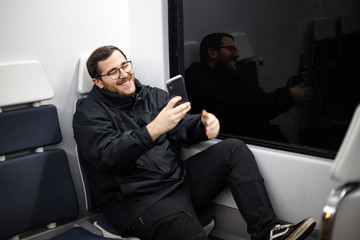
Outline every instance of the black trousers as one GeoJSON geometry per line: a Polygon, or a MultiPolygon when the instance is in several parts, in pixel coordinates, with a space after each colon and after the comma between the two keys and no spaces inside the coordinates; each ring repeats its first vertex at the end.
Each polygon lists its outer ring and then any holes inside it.
{"type": "Polygon", "coordinates": [[[191,157],[184,162],[188,174],[187,179],[187,183],[174,193],[156,204],[144,213],[139,219],[135,221],[126,235],[139,237],[141,240],[152,239],[169,239],[173,240],[194,239],[208,239],[196,217],[196,213],[205,209],[209,204],[225,187],[229,187],[240,212],[245,220],[248,226],[247,230],[253,239],[268,239],[268,235],[270,230],[275,224],[279,222],[274,212],[265,187],[264,182],[252,153],[242,141],[234,139],[227,139],[218,143],[191,157]],[[180,211],[165,216],[158,212],[164,212],[167,208],[171,208],[171,202],[178,203],[175,199],[182,198],[179,204],[184,204],[184,211],[180,211]],[[153,219],[160,215],[159,219],[153,219]],[[145,224],[150,221],[152,224],[145,224]]]}

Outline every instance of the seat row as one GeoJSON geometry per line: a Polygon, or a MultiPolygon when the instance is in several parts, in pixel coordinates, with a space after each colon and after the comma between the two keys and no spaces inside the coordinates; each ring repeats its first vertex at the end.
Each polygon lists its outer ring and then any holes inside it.
{"type": "MultiPolygon", "coordinates": [[[[13,239],[52,239],[56,240],[69,239],[120,239],[135,240],[139,238],[121,238],[92,203],[91,198],[86,187],[86,175],[82,173],[79,161],[75,164],[80,169],[71,169],[66,152],[57,145],[63,140],[59,122],[58,112],[56,106],[52,104],[44,104],[44,101],[49,100],[54,96],[54,92],[49,83],[39,62],[33,61],[5,64],[0,64],[0,81],[2,86],[0,90],[0,211],[0,240],[13,239]],[[74,183],[72,174],[79,172],[83,187],[83,192],[78,193],[74,183]],[[78,194],[83,194],[87,200],[87,213],[80,212],[78,194]]],[[[203,224],[211,228],[213,224],[212,216],[203,215],[203,224]]],[[[85,79],[91,82],[85,74],[79,84],[85,84],[85,79]]]]}
{"type": "Polygon", "coordinates": [[[360,27],[358,20],[354,14],[341,15],[337,18],[326,17],[314,20],[312,27],[312,34],[313,36],[311,46],[312,53],[311,56],[311,64],[312,74],[320,111],[329,118],[347,122],[349,122],[356,106],[360,101],[360,83],[358,80],[360,76],[358,69],[360,66],[360,27]]]}

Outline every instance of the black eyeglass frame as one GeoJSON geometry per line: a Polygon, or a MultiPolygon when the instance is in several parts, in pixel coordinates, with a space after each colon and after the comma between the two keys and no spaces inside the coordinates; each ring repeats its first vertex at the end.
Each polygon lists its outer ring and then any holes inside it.
{"type": "Polygon", "coordinates": [[[235,46],[231,45],[233,46],[222,46],[218,48],[224,48],[232,52],[233,53],[237,53],[238,51],[238,50],[235,46]]]}
{"type": "Polygon", "coordinates": [[[116,68],[111,70],[107,73],[102,75],[97,76],[97,77],[95,78],[100,79],[105,76],[109,76],[112,80],[114,80],[118,79],[121,75],[121,71],[120,71],[121,69],[125,72],[128,73],[132,70],[133,66],[132,65],[132,61],[127,61],[123,63],[123,65],[130,64],[130,68],[131,67],[127,72],[124,68],[124,66],[120,67],[121,68],[116,68]],[[119,77],[118,77],[114,79],[110,76],[110,72],[114,71],[115,70],[119,72],[119,77]]]}

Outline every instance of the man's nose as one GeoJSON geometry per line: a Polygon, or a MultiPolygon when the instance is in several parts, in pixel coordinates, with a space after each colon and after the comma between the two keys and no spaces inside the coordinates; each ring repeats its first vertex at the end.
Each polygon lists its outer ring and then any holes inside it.
{"type": "Polygon", "coordinates": [[[129,75],[128,72],[127,73],[124,69],[120,68],[120,77],[126,76],[129,75]]]}

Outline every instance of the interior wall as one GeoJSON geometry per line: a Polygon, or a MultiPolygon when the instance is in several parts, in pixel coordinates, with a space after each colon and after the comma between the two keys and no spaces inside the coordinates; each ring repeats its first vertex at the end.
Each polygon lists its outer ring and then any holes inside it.
{"type": "MultiPolygon", "coordinates": [[[[72,170],[76,169],[75,141],[73,137],[72,122],[75,100],[81,96],[77,92],[78,61],[81,56],[87,56],[96,48],[103,45],[116,45],[126,53],[127,57],[133,61],[137,77],[144,83],[159,87],[163,87],[168,74],[167,16],[167,0],[105,0],[75,0],[0,0],[0,30],[1,34],[0,55],[0,63],[8,63],[35,59],[40,62],[49,81],[55,92],[54,99],[47,101],[57,106],[63,138],[60,147],[64,148],[67,153],[72,170]]],[[[78,192],[81,193],[81,183],[78,172],[72,172],[78,192]]],[[[80,208],[84,211],[84,197],[79,193],[80,208]]]]}
{"type": "Polygon", "coordinates": [[[170,77],[169,68],[168,17],[167,0],[129,0],[129,15],[130,19],[129,23],[130,39],[129,43],[132,57],[135,59],[134,64],[134,68],[136,71],[136,77],[146,84],[164,89],[165,89],[165,81],[170,77]]]}
{"type": "Polygon", "coordinates": [[[256,42],[256,9],[257,1],[247,0],[199,0],[195,1],[187,0],[183,0],[184,24],[184,42],[191,41],[197,41],[200,43],[203,37],[208,34],[214,32],[226,32],[230,33],[241,32],[246,32],[254,45],[256,42]]]}
{"type": "Polygon", "coordinates": [[[309,56],[311,55],[312,27],[313,20],[320,18],[327,17],[337,19],[340,15],[354,12],[353,11],[351,0],[329,0],[325,1],[321,0],[316,1],[312,0],[299,1],[295,0],[278,0],[275,4],[266,0],[257,0],[258,4],[257,13],[257,49],[258,57],[263,59],[264,63],[259,69],[260,85],[267,91],[272,91],[281,86],[285,86],[289,77],[294,74],[298,74],[300,56],[302,49],[304,52],[304,58],[305,62],[309,67],[309,56]]]}

